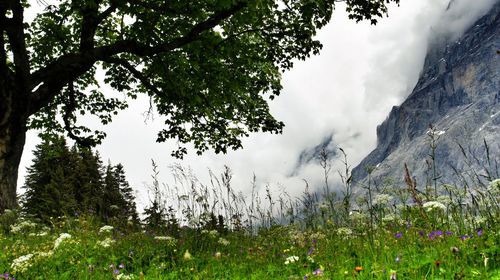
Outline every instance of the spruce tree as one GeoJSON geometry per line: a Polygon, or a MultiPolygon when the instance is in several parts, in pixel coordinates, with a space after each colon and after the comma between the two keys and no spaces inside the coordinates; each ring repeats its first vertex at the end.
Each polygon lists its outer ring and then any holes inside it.
{"type": "Polygon", "coordinates": [[[24,186],[25,190],[23,208],[25,213],[34,217],[39,218],[43,221],[47,221],[52,216],[73,215],[77,207],[77,203],[72,185],[74,181],[74,171],[73,169],[76,164],[75,159],[69,150],[64,138],[60,137],[51,137],[45,139],[42,143],[37,146],[34,152],[33,164],[29,167],[24,186]]]}
{"type": "Polygon", "coordinates": [[[117,164],[114,169],[114,176],[118,183],[120,192],[124,202],[120,209],[122,209],[123,213],[127,219],[127,220],[131,221],[135,224],[139,224],[140,221],[138,216],[134,193],[133,189],[129,184],[125,176],[125,172],[124,168],[122,164],[117,164]]]}

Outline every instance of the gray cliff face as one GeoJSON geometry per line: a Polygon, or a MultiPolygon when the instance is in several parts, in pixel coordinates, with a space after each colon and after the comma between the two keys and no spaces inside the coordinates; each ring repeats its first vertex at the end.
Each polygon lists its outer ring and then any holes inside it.
{"type": "Polygon", "coordinates": [[[370,176],[377,182],[389,177],[397,183],[403,182],[403,164],[407,163],[411,172],[420,187],[435,178],[441,183],[460,183],[462,178],[470,177],[473,168],[479,174],[499,177],[500,166],[500,53],[500,0],[489,12],[474,24],[457,40],[452,42],[443,38],[429,47],[423,71],[411,95],[399,106],[394,106],[387,119],[377,128],[378,143],[376,148],[353,170],[353,178],[362,183],[367,181],[367,167],[375,168],[370,176]],[[432,134],[435,141],[435,163],[438,173],[433,173],[429,168],[432,134]],[[428,132],[431,124],[434,128],[434,132],[428,132]]]}

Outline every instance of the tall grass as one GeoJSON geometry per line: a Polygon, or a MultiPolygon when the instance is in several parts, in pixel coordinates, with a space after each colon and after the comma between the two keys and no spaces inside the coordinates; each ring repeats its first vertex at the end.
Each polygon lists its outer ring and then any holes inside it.
{"type": "Polygon", "coordinates": [[[232,186],[233,172],[227,167],[219,174],[210,171],[208,183],[201,182],[190,169],[177,165],[170,167],[174,185],[160,184],[157,169],[153,163],[153,182],[150,195],[152,203],[157,202],[163,216],[162,224],[150,224],[141,229],[120,223],[103,226],[91,216],[70,217],[54,217],[49,225],[35,223],[13,211],[6,211],[0,218],[1,236],[0,279],[131,279],[309,279],[322,277],[326,279],[500,279],[500,179],[490,170],[487,177],[472,175],[465,185],[438,184],[433,179],[431,188],[420,188],[411,177],[410,170],[406,169],[406,186],[383,185],[375,187],[369,180],[354,197],[354,186],[346,156],[343,152],[344,170],[340,172],[342,186],[336,191],[330,187],[329,179],[331,168],[328,157],[324,154],[321,162],[325,184],[322,192],[312,192],[307,180],[302,195],[293,198],[283,187],[278,195],[274,195],[270,185],[266,185],[263,198],[257,194],[258,185],[256,175],[251,179],[249,196],[238,192],[232,186]]]}

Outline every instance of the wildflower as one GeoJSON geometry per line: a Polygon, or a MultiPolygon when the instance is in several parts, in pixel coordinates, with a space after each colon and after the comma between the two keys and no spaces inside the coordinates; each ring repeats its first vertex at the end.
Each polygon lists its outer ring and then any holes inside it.
{"type": "Polygon", "coordinates": [[[117,275],[116,274],[116,279],[121,280],[130,280],[135,278],[131,275],[126,275],[122,273],[121,273],[117,275]]]}
{"type": "Polygon", "coordinates": [[[216,252],[214,255],[214,257],[218,259],[221,258],[221,253],[220,252],[216,252]]]}
{"type": "Polygon", "coordinates": [[[481,229],[480,228],[477,232],[477,236],[480,237],[483,235],[483,230],[481,229]]]}
{"type": "Polygon", "coordinates": [[[229,241],[221,237],[220,239],[219,237],[218,243],[224,246],[228,246],[230,243],[229,241]]]}
{"type": "Polygon", "coordinates": [[[25,232],[32,230],[36,227],[36,224],[32,222],[28,221],[21,221],[20,223],[16,224],[10,226],[11,231],[10,232],[15,234],[25,232]]]}
{"type": "Polygon", "coordinates": [[[188,250],[186,250],[183,256],[184,260],[191,260],[192,258],[192,256],[188,250]]]}
{"type": "Polygon", "coordinates": [[[446,206],[443,204],[439,202],[435,201],[431,201],[424,203],[423,206],[426,210],[428,212],[435,211],[439,211],[439,210],[443,211],[446,210],[446,206]]]}
{"type": "Polygon", "coordinates": [[[70,234],[66,233],[61,233],[59,237],[55,240],[54,245],[54,249],[58,248],[63,242],[65,240],[70,239],[73,237],[70,234]]]}
{"type": "Polygon", "coordinates": [[[379,205],[387,205],[393,198],[393,197],[387,194],[377,194],[374,199],[374,203],[372,204],[379,205]]]}
{"type": "Polygon", "coordinates": [[[491,181],[488,187],[488,191],[494,196],[500,195],[500,179],[496,179],[492,181],[491,181]]]}
{"type": "Polygon", "coordinates": [[[361,266],[356,266],[355,269],[356,272],[360,272],[361,271],[365,269],[361,266]]]}
{"type": "Polygon", "coordinates": [[[113,226],[107,225],[102,226],[99,230],[99,234],[108,233],[112,231],[114,229],[113,226]]]}
{"type": "Polygon", "coordinates": [[[285,265],[287,265],[291,263],[293,263],[299,260],[299,257],[297,256],[289,256],[291,257],[287,257],[285,261],[285,265]]]}
{"type": "Polygon", "coordinates": [[[324,270],[323,270],[320,268],[317,269],[313,271],[313,275],[318,276],[322,276],[324,274],[324,270]]]}
{"type": "Polygon", "coordinates": [[[445,234],[447,235],[451,235],[454,233],[450,231],[446,231],[445,234]]]}
{"type": "Polygon", "coordinates": [[[403,235],[403,233],[402,232],[398,232],[393,236],[398,239],[402,237],[403,235]]]}
{"type": "Polygon", "coordinates": [[[175,238],[168,236],[155,236],[154,239],[160,241],[164,241],[167,245],[172,247],[176,245],[177,241],[175,238]]]}
{"type": "Polygon", "coordinates": [[[463,235],[459,237],[461,238],[460,239],[463,241],[471,237],[467,235],[463,235]]]}
{"type": "Polygon", "coordinates": [[[29,255],[24,255],[13,260],[12,264],[11,265],[12,272],[16,273],[17,272],[23,273],[24,272],[33,264],[32,262],[32,258],[35,256],[32,254],[27,254],[29,255]]]}
{"type": "Polygon", "coordinates": [[[308,257],[309,256],[313,253],[315,248],[313,247],[315,246],[312,246],[307,253],[308,257]]]}
{"type": "Polygon", "coordinates": [[[397,278],[397,276],[396,271],[392,270],[390,272],[390,280],[396,280],[397,278]]]}
{"type": "Polygon", "coordinates": [[[352,235],[352,230],[348,228],[344,227],[340,227],[342,228],[337,229],[337,233],[340,235],[344,237],[348,237],[348,236],[352,235]]]}
{"type": "Polygon", "coordinates": [[[384,223],[388,223],[393,222],[397,220],[397,217],[393,214],[387,214],[389,215],[385,215],[382,219],[382,220],[384,223]]]}
{"type": "Polygon", "coordinates": [[[315,262],[313,258],[311,256],[307,256],[307,261],[311,263],[314,263],[315,262]]]}
{"type": "Polygon", "coordinates": [[[117,269],[115,269],[114,271],[113,269],[113,274],[116,275],[117,275],[121,272],[117,269]]]}
{"type": "Polygon", "coordinates": [[[120,269],[124,269],[125,267],[126,266],[122,263],[120,264],[119,264],[118,268],[120,269]]]}
{"type": "Polygon", "coordinates": [[[96,244],[105,248],[108,248],[109,247],[116,242],[116,241],[108,237],[109,238],[104,239],[104,240],[96,242],[98,243],[96,244]]]}
{"type": "Polygon", "coordinates": [[[395,259],[395,262],[399,263],[401,260],[399,256],[398,255],[395,259]]]}
{"type": "Polygon", "coordinates": [[[459,252],[460,251],[458,247],[452,247],[451,246],[450,251],[455,254],[459,252]]]}

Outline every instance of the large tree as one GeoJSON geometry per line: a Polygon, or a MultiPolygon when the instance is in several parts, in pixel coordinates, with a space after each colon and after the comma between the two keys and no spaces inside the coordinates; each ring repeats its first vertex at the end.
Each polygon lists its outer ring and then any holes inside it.
{"type": "MultiPolygon", "coordinates": [[[[303,59],[320,51],[321,44],[312,36],[330,20],[336,0],[209,0],[197,1],[173,0],[35,0],[0,0],[0,211],[16,206],[16,181],[27,129],[34,128],[64,133],[83,145],[99,144],[105,134],[76,124],[77,117],[87,113],[98,116],[105,125],[117,111],[126,107],[126,101],[103,95],[95,76],[97,70],[103,70],[104,81],[118,92],[124,92],[131,98],[143,93],[150,97],[151,105],[165,120],[165,128],[158,133],[157,141],[175,138],[180,148],[172,153],[180,157],[186,152],[185,143],[193,143],[199,154],[209,148],[219,152],[242,147],[240,138],[257,131],[280,133],[284,125],[270,114],[267,102],[281,92],[280,73],[292,67],[293,59],[303,59]],[[25,12],[30,3],[43,9],[31,22],[25,21],[25,12]]],[[[345,0],[350,17],[358,21],[367,19],[375,23],[376,19],[387,12],[386,4],[397,0],[345,0]]]]}

